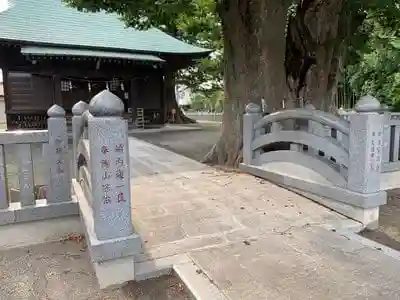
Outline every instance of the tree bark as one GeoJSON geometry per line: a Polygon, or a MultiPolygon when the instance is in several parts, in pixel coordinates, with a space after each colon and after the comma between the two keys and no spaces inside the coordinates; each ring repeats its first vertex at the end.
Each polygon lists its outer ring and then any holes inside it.
{"type": "Polygon", "coordinates": [[[175,78],[176,74],[173,72],[166,72],[165,77],[164,85],[165,83],[164,106],[164,118],[165,122],[169,123],[180,124],[191,124],[196,123],[196,121],[186,116],[180,108],[177,102],[175,88],[176,82],[175,78]],[[172,122],[172,112],[174,108],[176,113],[175,118],[172,122]]]}
{"type": "Polygon", "coordinates": [[[317,109],[328,111],[332,111],[335,98],[337,85],[340,78],[345,47],[349,33],[349,17],[344,9],[345,7],[343,0],[304,0],[299,2],[295,16],[289,18],[287,34],[285,68],[286,66],[288,93],[287,98],[298,106],[302,104],[309,103],[313,104],[317,109]]]}
{"type": "Polygon", "coordinates": [[[217,8],[222,21],[224,44],[224,76],[225,90],[224,111],[221,138],[206,157],[205,162],[233,167],[237,166],[241,159],[242,137],[242,118],[245,107],[249,102],[261,104],[262,97],[267,101],[268,109],[273,111],[281,108],[284,97],[286,75],[284,67],[285,53],[285,26],[287,18],[287,10],[289,1],[277,0],[258,0],[248,1],[226,0],[217,8]]]}

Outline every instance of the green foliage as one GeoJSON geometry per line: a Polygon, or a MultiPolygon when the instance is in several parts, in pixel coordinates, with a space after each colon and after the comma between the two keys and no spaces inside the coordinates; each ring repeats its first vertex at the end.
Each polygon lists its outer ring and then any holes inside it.
{"type": "Polygon", "coordinates": [[[223,102],[224,94],[222,90],[217,90],[207,93],[202,92],[194,93],[192,96],[191,102],[191,106],[192,110],[201,111],[222,112],[223,108],[223,102]]]}
{"type": "MultiPolygon", "coordinates": [[[[221,93],[222,85],[222,48],[221,23],[216,12],[216,7],[221,1],[217,0],[83,0],[63,0],[68,4],[81,10],[92,11],[102,10],[119,14],[128,26],[142,29],[151,26],[155,26],[176,37],[185,41],[216,50],[216,56],[200,60],[198,64],[178,73],[177,83],[186,85],[195,93],[194,102],[200,106],[207,102],[211,94],[221,93]]],[[[358,97],[369,92],[388,104],[397,104],[400,100],[400,77],[399,73],[400,57],[400,0],[347,0],[345,13],[350,30],[347,32],[356,33],[340,37],[347,40],[348,47],[344,63],[344,75],[345,85],[350,87],[358,97]]],[[[297,1],[293,1],[287,14],[295,14],[297,1]]]]}
{"type": "Polygon", "coordinates": [[[393,22],[392,17],[399,16],[400,8],[393,8],[389,13],[380,9],[376,10],[371,10],[358,32],[358,36],[363,36],[363,40],[359,43],[353,43],[353,47],[350,52],[345,72],[345,78],[353,91],[357,97],[367,94],[373,95],[383,102],[389,105],[394,105],[399,107],[400,97],[400,34],[398,22],[393,22]]]}

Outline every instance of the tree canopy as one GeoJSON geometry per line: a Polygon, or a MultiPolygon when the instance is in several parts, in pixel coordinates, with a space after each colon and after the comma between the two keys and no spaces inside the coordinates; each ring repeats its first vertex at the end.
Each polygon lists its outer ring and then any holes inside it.
{"type": "Polygon", "coordinates": [[[177,81],[186,84],[194,91],[217,91],[223,86],[225,92],[223,125],[221,139],[209,154],[209,161],[235,166],[241,158],[242,113],[247,102],[260,102],[263,97],[271,110],[301,105],[307,102],[320,109],[331,109],[338,91],[339,82],[343,82],[350,86],[353,93],[359,95],[369,92],[388,102],[396,102],[399,97],[399,34],[400,0],[260,0],[244,1],[222,0],[132,0],[63,0],[81,10],[95,11],[102,10],[119,14],[126,24],[140,29],[155,26],[180,39],[216,50],[216,55],[187,70],[180,71],[177,81]],[[210,86],[203,86],[201,82],[208,82],[210,86]]]}

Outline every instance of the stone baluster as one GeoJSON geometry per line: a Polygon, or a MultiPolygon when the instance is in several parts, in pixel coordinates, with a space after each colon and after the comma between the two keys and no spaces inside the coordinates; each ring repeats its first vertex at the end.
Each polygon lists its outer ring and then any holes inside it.
{"type": "Polygon", "coordinates": [[[88,107],[87,103],[83,101],[78,101],[72,108],[73,117],[72,118],[72,125],[73,147],[73,175],[76,179],[78,175],[78,168],[77,170],[78,162],[77,152],[79,140],[81,137],[83,133],[84,128],[83,119],[83,115],[84,111],[86,111],[88,107]]]}
{"type": "Polygon", "coordinates": [[[47,148],[47,157],[50,168],[49,190],[47,199],[48,203],[56,203],[71,201],[71,186],[70,163],[68,151],[68,138],[66,121],[65,116],[65,111],[61,106],[54,104],[47,112],[49,118],[48,119],[49,144],[47,148]]]}
{"type": "Polygon", "coordinates": [[[254,126],[261,118],[261,110],[260,106],[254,103],[249,103],[245,109],[245,114],[243,118],[243,164],[251,164],[259,158],[261,150],[252,151],[252,144],[253,140],[261,134],[261,130],[254,130],[254,126]]]}
{"type": "Polygon", "coordinates": [[[104,240],[127,236],[133,233],[131,214],[130,176],[129,159],[128,136],[128,128],[127,121],[122,118],[124,110],[124,104],[119,98],[108,90],[105,90],[93,97],[89,104],[89,112],[94,116],[88,119],[88,132],[90,153],[91,157],[90,162],[91,181],[93,201],[92,205],[94,226],[94,230],[96,235],[99,240],[104,240]]]}
{"type": "MultiPolygon", "coordinates": [[[[308,123],[308,132],[317,135],[317,136],[330,138],[332,129],[328,126],[326,126],[318,122],[316,122],[309,120],[308,123]]],[[[312,151],[315,155],[319,156],[323,156],[324,154],[319,149],[315,148],[316,149],[312,149],[312,151]]],[[[310,104],[306,104],[304,108],[308,110],[314,111],[316,109],[313,105],[309,103],[310,104]]]]}

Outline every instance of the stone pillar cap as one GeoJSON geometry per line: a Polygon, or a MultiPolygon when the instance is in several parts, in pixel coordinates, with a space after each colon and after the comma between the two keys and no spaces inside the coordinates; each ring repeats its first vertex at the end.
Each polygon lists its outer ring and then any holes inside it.
{"type": "Polygon", "coordinates": [[[254,103],[250,102],[250,103],[246,105],[245,109],[245,113],[248,114],[254,114],[261,113],[261,107],[258,105],[254,103]]]}
{"type": "Polygon", "coordinates": [[[72,111],[73,115],[79,116],[82,115],[85,110],[87,110],[88,105],[87,103],[83,101],[79,101],[72,107],[72,111]]]}
{"type": "Polygon", "coordinates": [[[65,117],[66,114],[64,109],[60,106],[56,104],[55,104],[49,108],[47,112],[48,116],[51,117],[55,118],[60,117],[65,117]]]}
{"type": "Polygon", "coordinates": [[[92,115],[97,117],[110,116],[122,116],[124,109],[124,105],[122,100],[117,96],[108,90],[106,89],[94,96],[91,100],[89,104],[89,110],[92,115]]]}
{"type": "Polygon", "coordinates": [[[366,95],[366,96],[361,97],[357,102],[355,106],[355,111],[358,112],[377,112],[381,111],[381,105],[379,101],[374,97],[370,95],[366,95]]]}

